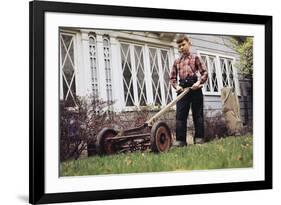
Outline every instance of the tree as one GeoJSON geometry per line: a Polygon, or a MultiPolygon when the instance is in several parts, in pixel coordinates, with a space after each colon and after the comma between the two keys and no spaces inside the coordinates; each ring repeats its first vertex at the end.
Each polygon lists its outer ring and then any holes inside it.
{"type": "Polygon", "coordinates": [[[253,37],[233,37],[231,40],[231,41],[236,52],[238,52],[240,56],[240,63],[238,66],[240,69],[241,73],[245,74],[247,77],[251,77],[253,73],[253,37]]]}

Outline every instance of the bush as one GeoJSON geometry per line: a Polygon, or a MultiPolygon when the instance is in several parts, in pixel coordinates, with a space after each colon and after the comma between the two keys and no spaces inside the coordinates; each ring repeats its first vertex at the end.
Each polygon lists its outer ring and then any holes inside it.
{"type": "Polygon", "coordinates": [[[227,130],[224,119],[221,112],[218,112],[214,113],[215,111],[211,109],[208,109],[208,111],[205,111],[204,117],[205,133],[205,138],[207,141],[217,138],[223,137],[227,135],[227,130]],[[208,113],[208,117],[207,115],[206,113],[208,113]]]}
{"type": "Polygon", "coordinates": [[[63,161],[69,159],[78,159],[84,151],[88,150],[88,154],[95,154],[95,142],[97,133],[105,126],[111,126],[111,117],[112,113],[108,111],[108,106],[111,106],[107,102],[94,98],[96,97],[81,98],[77,97],[77,107],[67,107],[64,101],[60,101],[60,160],[63,161]]]}
{"type": "Polygon", "coordinates": [[[135,108],[131,111],[122,112],[118,113],[110,111],[109,110],[113,103],[109,104],[103,100],[97,99],[93,97],[81,98],[77,97],[77,107],[67,107],[63,101],[60,102],[60,160],[63,161],[70,159],[78,159],[82,153],[87,152],[88,157],[89,156],[97,154],[96,146],[95,146],[97,134],[105,127],[114,129],[115,130],[123,130],[139,126],[145,123],[149,118],[152,113],[149,106],[139,108],[135,108]]]}

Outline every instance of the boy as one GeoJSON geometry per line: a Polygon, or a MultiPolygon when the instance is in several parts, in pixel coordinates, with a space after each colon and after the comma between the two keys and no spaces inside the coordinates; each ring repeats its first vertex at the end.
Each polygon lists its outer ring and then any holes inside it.
{"type": "Polygon", "coordinates": [[[194,143],[203,143],[204,135],[203,105],[203,96],[201,88],[208,78],[207,70],[204,64],[199,57],[194,54],[190,54],[191,43],[188,37],[184,35],[180,35],[177,40],[178,48],[181,55],[174,63],[170,75],[170,81],[171,85],[175,88],[178,94],[183,91],[184,88],[189,87],[191,88],[190,92],[185,95],[181,100],[177,102],[176,109],[176,146],[186,146],[186,129],[187,119],[189,112],[191,106],[193,120],[195,129],[194,143]],[[179,84],[176,82],[179,76],[179,84]]]}

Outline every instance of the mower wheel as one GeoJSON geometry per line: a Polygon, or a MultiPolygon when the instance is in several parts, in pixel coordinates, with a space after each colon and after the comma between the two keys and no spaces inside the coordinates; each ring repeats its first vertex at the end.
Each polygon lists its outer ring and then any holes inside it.
{"type": "Polygon", "coordinates": [[[168,151],[171,146],[172,139],[170,130],[168,126],[165,122],[161,121],[158,122],[157,122],[152,126],[151,133],[151,150],[154,152],[164,152],[168,151]]]}
{"type": "Polygon", "coordinates": [[[115,130],[108,128],[104,128],[98,133],[97,137],[96,144],[97,153],[101,155],[108,155],[116,153],[117,150],[116,149],[114,146],[114,145],[110,139],[111,138],[117,135],[117,133],[115,130]]]}

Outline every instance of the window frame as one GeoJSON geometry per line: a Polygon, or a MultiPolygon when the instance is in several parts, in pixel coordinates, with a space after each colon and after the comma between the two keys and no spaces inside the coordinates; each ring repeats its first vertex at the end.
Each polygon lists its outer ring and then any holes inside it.
{"type": "MultiPolygon", "coordinates": [[[[62,59],[61,52],[61,35],[73,36],[73,60],[74,68],[73,66],[75,81],[75,93],[77,97],[79,95],[78,86],[79,86],[78,79],[78,56],[79,50],[78,52],[78,47],[77,42],[78,44],[77,37],[77,32],[66,30],[61,29],[59,32],[59,43],[60,41],[59,48],[59,60],[60,58],[59,64],[59,68],[60,92],[60,100],[61,100],[65,101],[64,97],[63,80],[64,82],[63,75],[62,59]]],[[[74,101],[75,106],[77,106],[77,103],[74,101]]]]}
{"type": "MultiPolygon", "coordinates": [[[[123,96],[121,97],[122,101],[122,111],[133,111],[137,108],[141,108],[149,105],[151,110],[158,110],[160,106],[154,105],[154,97],[152,87],[152,76],[150,64],[149,49],[151,48],[156,49],[157,60],[157,64],[159,67],[159,75],[161,95],[161,103],[160,107],[164,107],[167,103],[167,97],[165,93],[164,82],[164,76],[161,75],[164,74],[163,66],[161,60],[161,50],[167,51],[168,59],[169,63],[169,73],[171,69],[172,57],[173,54],[172,51],[173,46],[169,44],[170,45],[161,45],[156,43],[148,42],[136,41],[128,39],[122,39],[117,38],[118,46],[120,50],[120,56],[118,56],[120,63],[120,69],[122,70],[121,44],[125,44],[129,45],[132,68],[132,77],[134,89],[134,95],[138,97],[134,99],[135,102],[137,99],[137,103],[132,106],[127,106],[124,98],[123,72],[120,76],[119,82],[123,82],[121,84],[122,91],[114,90],[114,92],[120,92],[123,96]],[[140,106],[140,100],[138,96],[139,95],[138,90],[136,93],[137,87],[134,85],[137,85],[137,76],[135,64],[135,59],[134,46],[139,46],[143,47],[144,69],[144,77],[147,102],[146,106],[140,106]]],[[[171,99],[175,98],[174,97],[173,91],[170,85],[171,92],[172,94],[171,99]]]]}
{"type": "Polygon", "coordinates": [[[97,38],[95,33],[91,32],[89,32],[88,35],[88,44],[89,52],[88,50],[89,56],[89,68],[91,72],[90,74],[91,76],[91,95],[92,93],[95,97],[95,91],[98,98],[99,96],[99,88],[100,84],[99,79],[100,74],[99,73],[99,65],[98,52],[99,54],[97,43],[97,38]],[[96,64],[94,65],[96,68],[96,75],[97,81],[95,82],[94,81],[92,78],[94,77],[94,69],[93,71],[91,67],[91,63],[90,46],[91,46],[90,42],[90,38],[92,38],[94,39],[96,56],[95,55],[96,60],[96,64]],[[96,82],[96,87],[95,89],[94,82],[95,84],[96,82]]]}
{"type": "MultiPolygon", "coordinates": [[[[103,56],[103,68],[105,75],[104,74],[105,79],[106,99],[108,106],[108,110],[112,112],[113,108],[112,104],[114,100],[113,89],[113,75],[112,68],[113,70],[112,61],[112,56],[111,39],[109,34],[105,33],[102,35],[103,44],[103,48],[102,52],[103,56]],[[108,49],[108,57],[105,57],[105,50],[106,46],[108,49]],[[106,71],[106,67],[105,63],[107,59],[109,61],[108,64],[108,71],[106,71]],[[104,41],[108,41],[108,45],[106,45],[105,46],[104,41]],[[109,80],[108,82],[106,81],[109,80]]],[[[97,51],[98,53],[98,49],[97,47],[97,51]]]]}
{"type": "MultiPolygon", "coordinates": [[[[235,67],[236,61],[236,57],[218,53],[214,52],[207,51],[201,50],[197,50],[197,54],[202,60],[202,55],[213,56],[215,57],[216,71],[216,75],[218,83],[218,92],[208,91],[207,92],[205,88],[206,84],[204,84],[203,95],[210,96],[220,96],[221,94],[221,89],[223,88],[222,75],[222,70],[220,62],[220,58],[224,58],[231,59],[232,61],[233,74],[234,78],[235,87],[235,91],[238,96],[241,96],[240,89],[240,84],[238,76],[238,70],[236,66],[235,67]]],[[[210,81],[210,73],[209,66],[206,65],[206,66],[208,70],[208,78],[210,81]]],[[[227,77],[229,80],[229,72],[227,67],[227,77]]]]}

